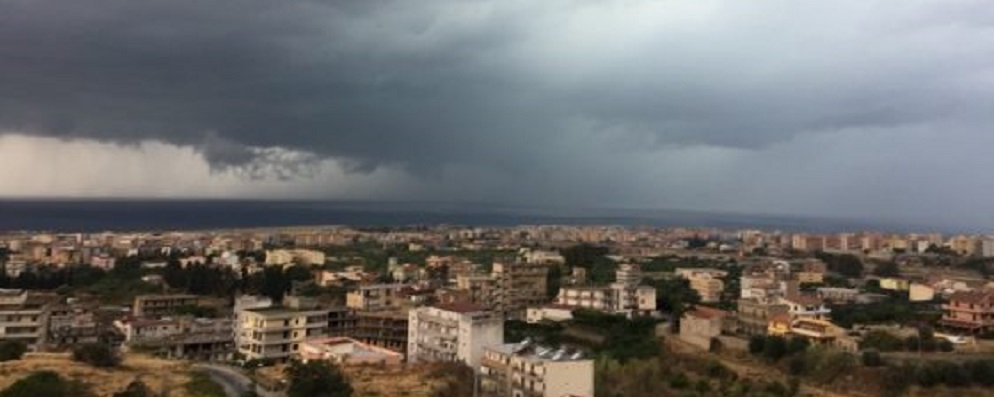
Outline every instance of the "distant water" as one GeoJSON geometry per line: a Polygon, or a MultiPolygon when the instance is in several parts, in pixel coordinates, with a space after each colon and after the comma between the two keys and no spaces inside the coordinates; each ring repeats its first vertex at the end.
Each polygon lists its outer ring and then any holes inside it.
{"type": "Polygon", "coordinates": [[[399,202],[315,201],[174,200],[0,200],[0,230],[38,230],[68,232],[213,229],[220,228],[322,225],[388,226],[445,224],[460,225],[501,226],[533,224],[715,227],[724,228],[755,228],[771,230],[823,232],[875,230],[900,231],[915,231],[913,227],[853,220],[731,214],[681,211],[589,210],[546,209],[472,204],[443,204],[399,202]]]}

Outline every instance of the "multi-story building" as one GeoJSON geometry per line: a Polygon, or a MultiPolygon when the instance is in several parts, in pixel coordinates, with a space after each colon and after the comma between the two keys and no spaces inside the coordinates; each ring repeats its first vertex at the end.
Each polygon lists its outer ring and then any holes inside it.
{"type": "Polygon", "coordinates": [[[495,297],[496,309],[504,314],[507,319],[523,320],[526,316],[526,311],[529,306],[535,306],[543,304],[548,301],[547,290],[548,266],[540,264],[510,263],[493,263],[492,275],[497,284],[497,292],[495,297]]]}
{"type": "Polygon", "coordinates": [[[822,284],[824,281],[824,276],[827,270],[825,263],[819,260],[807,260],[797,265],[797,271],[792,272],[795,280],[802,284],[822,284]]]}
{"type": "Polygon", "coordinates": [[[346,296],[346,306],[351,309],[359,311],[369,311],[392,310],[405,308],[411,305],[405,291],[412,287],[407,284],[372,284],[359,286],[356,290],[348,292],[346,296]]]}
{"type": "Polygon", "coordinates": [[[367,344],[348,337],[331,337],[307,340],[301,344],[300,353],[302,360],[324,360],[332,362],[338,365],[388,365],[392,366],[400,365],[405,355],[391,350],[367,344]]]}
{"type": "Polygon", "coordinates": [[[356,312],[356,326],[351,336],[361,342],[406,354],[408,342],[408,327],[409,317],[407,312],[400,310],[393,311],[356,312]]]}
{"type": "Polygon", "coordinates": [[[803,318],[821,320],[826,320],[832,311],[825,305],[824,301],[815,294],[801,293],[789,293],[788,295],[777,298],[777,302],[788,306],[788,310],[791,320],[795,320],[799,318],[803,318]]]}
{"type": "Polygon", "coordinates": [[[739,299],[737,307],[737,325],[740,332],[749,335],[766,335],[768,331],[768,327],[771,320],[775,315],[782,313],[788,313],[789,309],[788,305],[782,304],[774,303],[764,299],[739,299]]]}
{"type": "Polygon", "coordinates": [[[140,295],[135,297],[133,307],[133,315],[136,317],[152,317],[165,315],[173,313],[178,309],[184,307],[197,306],[201,300],[197,295],[175,294],[169,295],[140,295]]]}
{"type": "Polygon", "coordinates": [[[711,343],[713,339],[721,334],[728,326],[729,313],[718,309],[702,306],[698,306],[691,310],[686,312],[680,320],[679,338],[702,349],[707,350],[711,348],[711,343]]]}
{"type": "Polygon", "coordinates": [[[140,348],[158,355],[173,358],[213,360],[230,358],[234,350],[233,329],[233,320],[224,318],[218,319],[195,318],[188,316],[183,317],[155,319],[128,318],[115,321],[114,326],[125,336],[124,345],[128,348],[140,348]]]}
{"type": "Polygon", "coordinates": [[[90,309],[71,305],[61,304],[51,306],[48,311],[48,322],[47,327],[48,331],[45,343],[50,346],[68,346],[77,344],[97,342],[99,329],[93,313],[90,309]]]}
{"type": "Polygon", "coordinates": [[[45,337],[45,320],[46,306],[44,301],[33,299],[26,290],[0,289],[0,340],[14,340],[23,342],[32,348],[37,348],[45,337]]]}
{"type": "Polygon", "coordinates": [[[994,329],[994,292],[987,290],[979,290],[977,291],[958,291],[949,296],[949,303],[942,305],[943,315],[940,323],[945,326],[975,333],[987,332],[994,329]]]}
{"type": "Polygon", "coordinates": [[[584,358],[581,353],[571,353],[561,349],[557,350],[534,345],[526,341],[518,344],[503,344],[486,347],[479,367],[480,385],[480,395],[486,397],[558,397],[569,396],[594,397],[594,360],[584,358]]]}
{"type": "Polygon", "coordinates": [[[637,266],[625,264],[619,267],[616,273],[616,281],[608,286],[600,287],[562,287],[556,301],[557,305],[596,310],[612,313],[632,315],[645,315],[650,314],[656,310],[656,291],[654,287],[640,285],[643,277],[637,266]]]}
{"type": "Polygon", "coordinates": [[[314,265],[320,265],[325,263],[325,254],[321,251],[302,249],[293,249],[287,250],[283,249],[266,251],[265,265],[286,265],[291,264],[314,265]]]}
{"type": "Polygon", "coordinates": [[[240,321],[237,325],[236,344],[238,351],[248,359],[271,359],[283,361],[297,354],[300,343],[307,339],[326,336],[328,325],[328,310],[318,308],[310,301],[295,297],[288,297],[284,306],[277,306],[242,310],[239,315],[240,321]]]}
{"type": "Polygon", "coordinates": [[[677,269],[676,274],[688,280],[691,288],[698,292],[702,302],[708,303],[712,303],[720,301],[722,292],[724,291],[724,283],[722,278],[727,276],[727,272],[722,270],[702,268],[685,268],[681,269],[677,269]]]}
{"type": "Polygon", "coordinates": [[[432,361],[461,362],[474,367],[479,365],[484,346],[503,343],[504,317],[482,306],[469,303],[450,304],[420,307],[409,311],[407,362],[432,361]]]}
{"type": "Polygon", "coordinates": [[[456,277],[456,289],[465,291],[465,297],[469,303],[491,307],[495,306],[495,298],[497,290],[495,280],[492,276],[486,275],[461,275],[456,277]]]}

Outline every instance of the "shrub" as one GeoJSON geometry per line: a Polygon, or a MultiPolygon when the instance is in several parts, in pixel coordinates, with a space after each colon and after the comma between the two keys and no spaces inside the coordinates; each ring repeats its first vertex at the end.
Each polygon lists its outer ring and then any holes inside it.
{"type": "Polygon", "coordinates": [[[35,372],[22,379],[15,382],[6,389],[0,392],[0,397],[88,397],[93,396],[92,392],[81,382],[63,379],[60,375],[55,372],[49,371],[35,372]]]}
{"type": "Polygon", "coordinates": [[[763,349],[763,355],[768,359],[774,362],[778,361],[787,354],[787,344],[785,338],[778,336],[770,336],[765,341],[763,349]]]}
{"type": "Polygon", "coordinates": [[[113,397],[151,397],[152,393],[146,384],[138,380],[135,380],[128,384],[124,390],[120,392],[114,394],[113,397]]]}
{"type": "Polygon", "coordinates": [[[943,339],[938,342],[938,349],[943,352],[951,352],[955,349],[953,343],[948,340],[944,339],[943,339]]]}
{"type": "Polygon", "coordinates": [[[973,360],[975,361],[970,361],[963,364],[964,368],[970,376],[972,382],[979,385],[988,386],[994,385],[994,361],[990,360],[973,360]]]}
{"type": "Polygon", "coordinates": [[[748,348],[750,353],[756,355],[760,354],[764,349],[765,341],[765,337],[757,335],[753,336],[749,339],[748,348]]]}
{"type": "MultiPolygon", "coordinates": [[[[898,337],[888,332],[880,330],[875,330],[867,333],[863,338],[861,342],[861,347],[865,349],[875,349],[881,352],[886,352],[899,351],[905,349],[905,343],[898,337]]],[[[914,349],[917,349],[917,341],[914,347],[914,349]]]]}
{"type": "Polygon", "coordinates": [[[72,356],[73,360],[86,363],[95,367],[106,368],[115,367],[120,364],[121,359],[112,348],[104,344],[96,343],[87,343],[74,348],[72,356]]]}
{"type": "Polygon", "coordinates": [[[862,353],[862,362],[864,366],[871,367],[877,367],[882,365],[883,363],[879,352],[874,350],[867,350],[862,353]]]}
{"type": "Polygon", "coordinates": [[[810,345],[810,343],[806,338],[793,337],[788,341],[786,350],[788,355],[791,355],[805,351],[810,345]]]}
{"type": "Polygon", "coordinates": [[[19,341],[8,340],[6,341],[0,342],[0,362],[6,361],[17,360],[21,359],[27,350],[27,345],[19,341]]]}
{"type": "Polygon", "coordinates": [[[688,387],[690,383],[686,376],[682,373],[678,373],[670,378],[669,384],[671,388],[678,389],[684,389],[688,387]]]}

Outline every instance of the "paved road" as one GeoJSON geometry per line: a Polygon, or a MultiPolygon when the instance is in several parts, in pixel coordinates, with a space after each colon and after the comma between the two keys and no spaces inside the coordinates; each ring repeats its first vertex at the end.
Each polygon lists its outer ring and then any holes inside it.
{"type": "MultiPolygon", "coordinates": [[[[251,380],[237,369],[226,366],[210,364],[198,364],[194,368],[204,372],[213,380],[222,386],[229,397],[240,397],[250,390],[253,384],[251,380]]],[[[263,397],[281,397],[281,394],[275,393],[268,393],[261,390],[257,390],[258,394],[263,397]]]]}

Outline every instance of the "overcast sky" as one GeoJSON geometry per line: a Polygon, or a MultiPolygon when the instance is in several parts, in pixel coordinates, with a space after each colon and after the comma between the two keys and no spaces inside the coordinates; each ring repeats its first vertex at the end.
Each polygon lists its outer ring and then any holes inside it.
{"type": "Polygon", "coordinates": [[[0,0],[0,196],[117,197],[224,197],[466,201],[546,206],[690,209],[875,218],[981,226],[994,223],[994,11],[986,0],[884,1],[688,1],[432,0],[406,1],[201,0],[0,0]]]}

